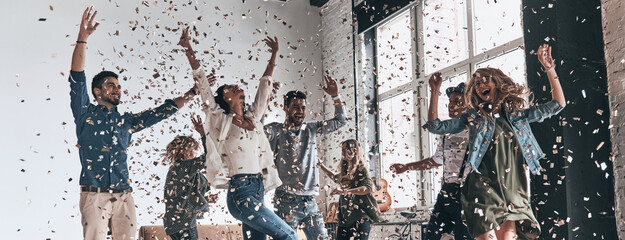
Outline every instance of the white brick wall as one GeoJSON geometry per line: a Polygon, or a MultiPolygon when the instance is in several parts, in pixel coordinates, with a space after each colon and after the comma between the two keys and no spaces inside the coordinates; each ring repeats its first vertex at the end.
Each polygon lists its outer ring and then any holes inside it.
{"type": "MultiPolygon", "coordinates": [[[[347,110],[348,124],[337,132],[321,138],[319,142],[319,147],[322,151],[319,156],[331,169],[336,169],[341,152],[339,145],[341,141],[351,138],[355,138],[355,127],[354,118],[355,114],[354,99],[354,94],[353,39],[351,22],[352,14],[352,7],[351,0],[331,0],[321,8],[321,24],[319,32],[322,51],[322,67],[324,74],[327,73],[339,81],[339,92],[347,110]]],[[[319,204],[321,209],[325,210],[328,202],[336,202],[339,198],[329,196],[331,188],[327,188],[327,192],[321,191],[320,195],[319,204]]],[[[325,98],[325,119],[331,118],[334,113],[332,101],[327,95],[325,98]]],[[[320,185],[325,186],[334,187],[329,178],[321,177],[320,185]]]]}
{"type": "Polygon", "coordinates": [[[616,210],[615,215],[619,237],[619,239],[625,239],[625,157],[623,153],[625,150],[622,146],[625,141],[625,117],[625,30],[624,26],[625,20],[625,3],[621,0],[602,0],[602,6],[603,30],[605,45],[605,57],[607,68],[608,86],[611,114],[611,139],[614,158],[615,198],[616,210]]]}

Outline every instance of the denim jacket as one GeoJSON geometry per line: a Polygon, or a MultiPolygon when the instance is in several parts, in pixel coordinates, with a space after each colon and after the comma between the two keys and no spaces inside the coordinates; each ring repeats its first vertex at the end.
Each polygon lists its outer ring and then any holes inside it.
{"type": "MultiPolygon", "coordinates": [[[[494,119],[482,115],[473,109],[468,109],[465,113],[460,115],[455,118],[443,121],[437,119],[429,121],[422,127],[435,134],[443,134],[448,133],[452,134],[460,132],[468,127],[469,129],[469,153],[468,158],[474,170],[477,170],[492,140],[495,127],[494,119]]],[[[530,170],[533,174],[539,174],[542,167],[540,166],[539,159],[543,158],[545,155],[538,144],[528,123],[539,122],[559,113],[563,108],[557,101],[552,100],[547,103],[536,105],[520,111],[513,111],[506,116],[523,151],[523,155],[530,170]]]]}

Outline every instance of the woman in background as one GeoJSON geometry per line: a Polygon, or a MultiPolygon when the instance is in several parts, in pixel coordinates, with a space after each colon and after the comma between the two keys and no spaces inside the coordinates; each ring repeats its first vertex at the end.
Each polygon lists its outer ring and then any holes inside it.
{"type": "Polygon", "coordinates": [[[338,219],[337,240],[366,240],[369,238],[370,226],[372,222],[379,222],[381,213],[372,192],[373,188],[373,183],[368,170],[363,162],[364,153],[358,141],[352,139],[341,142],[342,152],[342,158],[339,163],[339,172],[335,173],[328,169],[323,163],[319,162],[318,165],[327,175],[341,186],[331,193],[340,195],[338,211],[338,219]]]}

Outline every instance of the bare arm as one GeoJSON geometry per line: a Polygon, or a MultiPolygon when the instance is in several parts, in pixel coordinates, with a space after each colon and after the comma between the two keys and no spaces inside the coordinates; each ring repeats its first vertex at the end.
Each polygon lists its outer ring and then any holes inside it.
{"type": "Polygon", "coordinates": [[[195,53],[190,43],[190,37],[188,33],[189,27],[183,29],[182,34],[178,43],[178,45],[182,46],[185,50],[185,54],[191,66],[192,70],[196,70],[200,67],[200,63],[197,59],[195,55],[195,53]]]}
{"type": "MultiPolygon", "coordinates": [[[[199,61],[196,59],[195,54],[191,46],[190,42],[190,38],[188,32],[188,27],[182,30],[182,34],[179,41],[179,45],[185,48],[185,53],[190,64],[193,70],[199,69],[200,65],[199,61]]],[[[178,108],[182,108],[185,104],[198,94],[199,90],[197,82],[192,88],[186,92],[182,96],[172,99],[176,104],[178,108]]]]}
{"type": "Polygon", "coordinates": [[[441,166],[442,165],[437,163],[431,158],[425,158],[423,160],[406,164],[397,163],[393,164],[390,166],[390,170],[396,173],[396,174],[400,174],[410,170],[426,170],[437,167],[441,166]]]}
{"type": "Polygon", "coordinates": [[[552,47],[546,44],[542,44],[539,48],[537,53],[539,62],[541,63],[545,70],[547,74],[551,86],[552,94],[552,98],[558,102],[562,107],[566,107],[566,102],[561,85],[560,86],[559,78],[555,69],[555,63],[551,53],[552,47]]]}
{"type": "Polygon", "coordinates": [[[271,49],[272,53],[271,57],[263,74],[263,76],[272,76],[276,63],[277,53],[279,49],[278,39],[274,35],[274,38],[267,37],[267,38],[263,40],[271,49]]]}
{"type": "Polygon", "coordinates": [[[428,121],[432,121],[433,120],[438,119],[438,99],[441,94],[440,89],[442,82],[441,74],[440,72],[436,72],[430,77],[429,81],[430,91],[430,101],[428,111],[428,121]]]}
{"type": "Polygon", "coordinates": [[[91,8],[86,8],[82,16],[78,35],[77,40],[72,56],[71,71],[80,72],[84,71],[85,59],[86,47],[86,43],[88,38],[96,29],[99,25],[99,23],[92,24],[97,13],[95,10],[92,15],[93,8],[89,7],[91,8]]]}
{"type": "Polygon", "coordinates": [[[368,187],[364,186],[360,186],[355,188],[344,190],[344,193],[348,195],[365,195],[370,193],[370,191],[368,187]]]}
{"type": "Polygon", "coordinates": [[[336,176],[337,175],[333,172],[326,166],[323,163],[319,162],[318,161],[317,165],[324,173],[334,181],[336,176]]]}

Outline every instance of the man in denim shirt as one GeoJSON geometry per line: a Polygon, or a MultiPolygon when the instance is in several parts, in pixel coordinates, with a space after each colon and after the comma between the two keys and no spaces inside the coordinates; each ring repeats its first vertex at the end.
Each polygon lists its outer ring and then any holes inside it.
{"type": "Polygon", "coordinates": [[[285,222],[295,229],[301,224],[307,239],[319,240],[328,238],[324,226],[323,216],[319,212],[314,196],[319,193],[319,180],[317,162],[316,138],[318,134],[328,134],[346,125],[345,111],[339,97],[337,83],[332,77],[325,76],[326,87],[322,89],[334,99],[335,117],[327,121],[303,122],[306,115],[306,95],[299,91],[289,91],[285,97],[284,108],[287,118],[284,123],[273,122],[265,126],[265,130],[274,154],[274,160],[283,184],[276,190],[274,199],[276,212],[285,222]]]}
{"type": "Polygon", "coordinates": [[[76,126],[76,130],[80,159],[82,167],[80,177],[81,194],[79,206],[82,217],[83,234],[85,239],[105,239],[109,225],[114,239],[134,239],[137,227],[134,201],[131,192],[127,163],[127,149],[133,133],[149,127],[172,115],[195,95],[193,88],[180,97],[167,101],[159,107],[136,114],[128,113],[120,114],[117,109],[122,92],[119,83],[117,74],[107,71],[103,71],[94,76],[92,83],[92,93],[96,99],[97,105],[90,103],[87,91],[86,80],[84,69],[87,39],[96,29],[100,23],[93,23],[97,11],[92,12],[93,8],[87,8],[83,14],[72,60],[69,80],[71,89],[70,94],[71,108],[76,126]]]}

